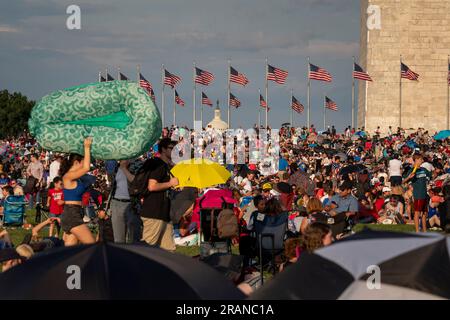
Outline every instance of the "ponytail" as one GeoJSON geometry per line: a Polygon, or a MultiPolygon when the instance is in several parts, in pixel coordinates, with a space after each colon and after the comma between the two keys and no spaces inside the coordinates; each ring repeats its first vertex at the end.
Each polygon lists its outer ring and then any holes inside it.
{"type": "Polygon", "coordinates": [[[84,157],[82,155],[73,153],[66,157],[62,158],[61,165],[60,164],[59,176],[62,177],[68,172],[73,165],[75,161],[79,161],[80,162],[82,161],[84,157]]]}

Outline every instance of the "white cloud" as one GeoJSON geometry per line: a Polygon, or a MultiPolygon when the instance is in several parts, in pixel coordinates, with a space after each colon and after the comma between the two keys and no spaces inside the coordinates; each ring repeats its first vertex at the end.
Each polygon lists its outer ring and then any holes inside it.
{"type": "Polygon", "coordinates": [[[11,33],[19,32],[19,29],[15,28],[11,26],[5,25],[0,25],[0,32],[11,33]]]}
{"type": "Polygon", "coordinates": [[[357,42],[335,41],[323,40],[316,40],[310,41],[307,48],[307,52],[312,55],[313,54],[322,54],[331,53],[332,55],[343,56],[348,56],[357,53],[359,49],[359,43],[357,42]]]}

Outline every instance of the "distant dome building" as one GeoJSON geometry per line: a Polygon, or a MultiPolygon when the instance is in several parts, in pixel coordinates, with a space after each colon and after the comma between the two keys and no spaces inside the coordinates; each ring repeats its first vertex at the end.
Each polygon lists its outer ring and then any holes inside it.
{"type": "Polygon", "coordinates": [[[223,121],[221,118],[221,111],[219,106],[219,102],[217,99],[217,104],[214,113],[214,117],[212,121],[208,123],[208,127],[210,127],[216,130],[223,131],[227,130],[228,129],[228,125],[227,122],[223,121]]]}

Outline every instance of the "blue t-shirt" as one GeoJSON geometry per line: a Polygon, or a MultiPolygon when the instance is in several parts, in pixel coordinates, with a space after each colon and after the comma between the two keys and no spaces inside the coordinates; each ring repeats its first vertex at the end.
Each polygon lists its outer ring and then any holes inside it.
{"type": "Polygon", "coordinates": [[[282,158],[280,158],[279,163],[279,171],[286,171],[288,167],[288,163],[286,159],[282,158]]]}
{"type": "Polygon", "coordinates": [[[335,202],[337,206],[336,210],[335,208],[336,213],[349,212],[358,212],[359,207],[357,199],[353,196],[349,194],[346,198],[342,197],[338,194],[339,195],[336,195],[331,198],[331,202],[335,202]]]}
{"type": "Polygon", "coordinates": [[[431,178],[431,173],[426,169],[422,167],[419,167],[416,171],[414,176],[412,180],[413,191],[413,195],[414,199],[423,199],[423,200],[427,198],[427,184],[428,182],[431,178]]]}

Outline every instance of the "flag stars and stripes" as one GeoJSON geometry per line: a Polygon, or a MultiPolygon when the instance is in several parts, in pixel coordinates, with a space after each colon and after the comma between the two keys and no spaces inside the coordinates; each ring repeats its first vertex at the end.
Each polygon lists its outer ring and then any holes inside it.
{"type": "Polygon", "coordinates": [[[406,64],[402,63],[401,64],[401,78],[402,78],[414,81],[418,81],[419,77],[419,74],[416,73],[411,70],[406,64]]]}
{"type": "Polygon", "coordinates": [[[260,105],[262,108],[266,108],[267,106],[267,104],[265,100],[261,94],[260,95],[260,105]]]}
{"type": "Polygon", "coordinates": [[[185,103],[181,98],[176,90],[175,91],[175,101],[178,105],[185,106],[185,103]]]}
{"type": "Polygon", "coordinates": [[[230,77],[229,81],[232,82],[242,85],[242,86],[246,86],[249,82],[248,78],[243,74],[238,72],[238,71],[231,66],[230,67],[230,77]]]}
{"type": "Polygon", "coordinates": [[[241,103],[231,92],[229,96],[230,102],[230,106],[235,106],[233,107],[239,108],[241,105],[241,103]]]}
{"type": "Polygon", "coordinates": [[[353,76],[355,79],[366,81],[373,81],[369,74],[365,72],[364,71],[358,64],[354,63],[354,67],[353,76]]]}
{"type": "Polygon", "coordinates": [[[267,80],[274,81],[279,84],[285,84],[286,80],[288,76],[288,71],[283,70],[272,66],[271,65],[267,65],[267,80]]]}
{"type": "Polygon", "coordinates": [[[140,72],[139,74],[139,84],[143,89],[147,91],[147,92],[151,97],[154,102],[155,100],[155,96],[152,85],[151,84],[140,72]]]}
{"type": "Polygon", "coordinates": [[[332,77],[330,73],[326,70],[315,65],[311,64],[309,64],[309,79],[315,80],[328,82],[332,82],[332,77]]]}
{"type": "Polygon", "coordinates": [[[124,81],[128,80],[130,79],[123,74],[124,73],[119,72],[119,80],[124,81]]]}
{"type": "Polygon", "coordinates": [[[196,67],[195,70],[196,75],[195,78],[195,83],[201,84],[207,86],[213,82],[215,78],[213,74],[207,71],[200,69],[196,67]]]}
{"type": "Polygon", "coordinates": [[[334,111],[338,111],[338,107],[336,103],[332,100],[330,98],[326,97],[326,102],[325,106],[326,108],[334,111]]]}
{"type": "Polygon", "coordinates": [[[212,105],[212,102],[204,92],[202,92],[202,103],[203,105],[207,105],[212,107],[213,103],[212,105]]]}
{"type": "Polygon", "coordinates": [[[165,74],[164,75],[164,81],[163,83],[172,87],[173,88],[179,83],[181,82],[181,78],[171,73],[165,69],[164,70],[165,74]]]}
{"type": "Polygon", "coordinates": [[[292,103],[291,105],[292,109],[298,113],[302,113],[304,111],[304,107],[293,95],[292,98],[292,103]]]}

